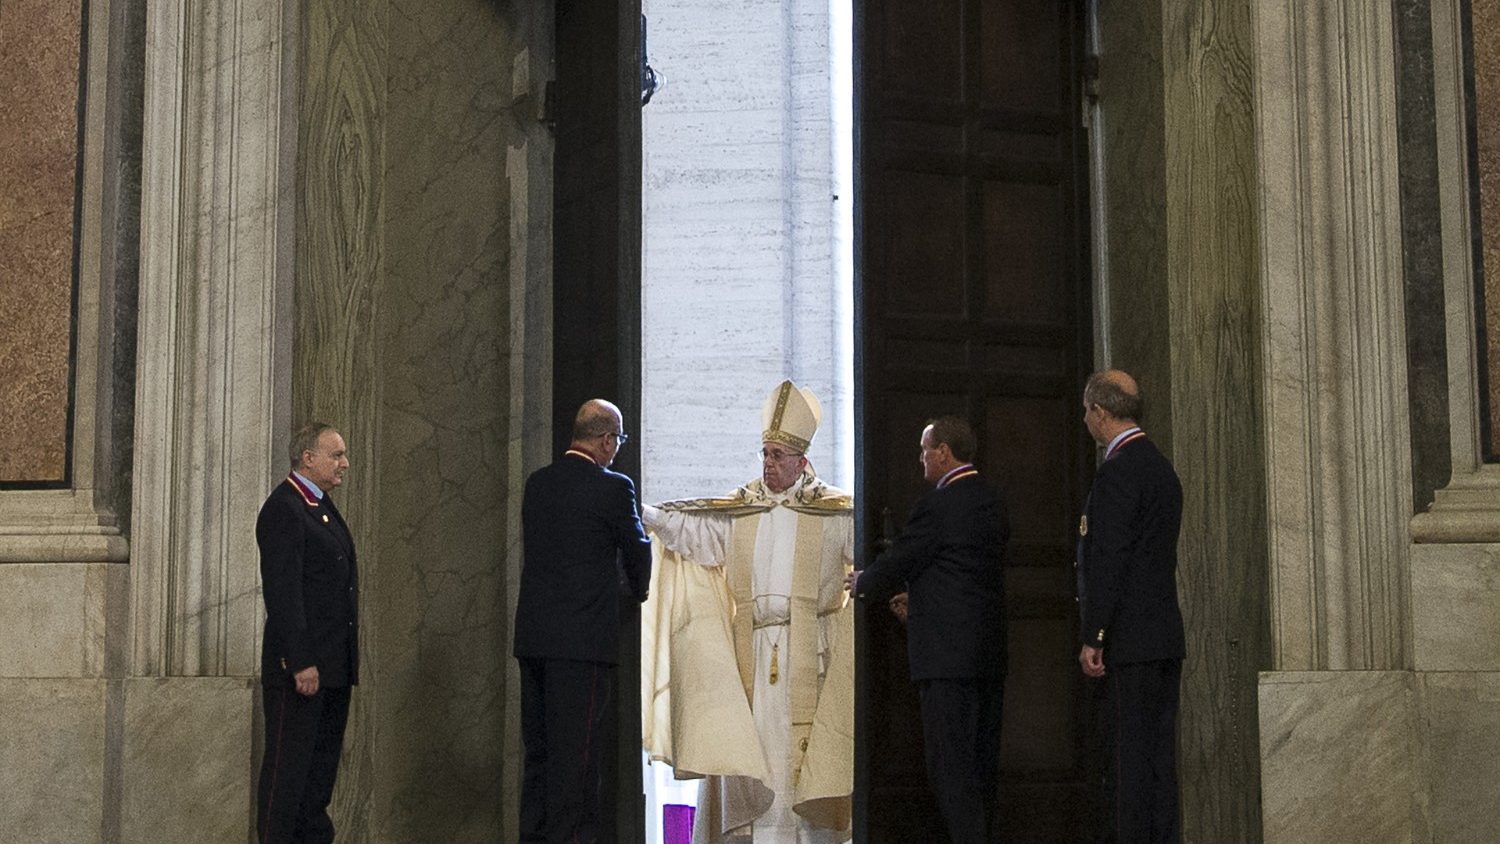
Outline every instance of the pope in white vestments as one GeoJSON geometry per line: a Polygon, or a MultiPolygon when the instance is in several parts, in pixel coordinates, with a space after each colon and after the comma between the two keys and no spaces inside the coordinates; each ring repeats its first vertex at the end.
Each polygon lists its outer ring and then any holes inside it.
{"type": "Polygon", "coordinates": [[[850,839],[850,799],[853,775],[853,617],[843,589],[843,577],[852,567],[853,525],[851,497],[816,478],[805,456],[822,414],[814,394],[785,381],[770,394],[763,412],[763,476],[723,498],[685,500],[643,507],[643,519],[653,539],[655,559],[649,600],[643,608],[642,692],[644,743],[652,758],[672,764],[679,778],[704,777],[694,827],[694,842],[785,842],[789,844],[836,844],[850,839]]]}

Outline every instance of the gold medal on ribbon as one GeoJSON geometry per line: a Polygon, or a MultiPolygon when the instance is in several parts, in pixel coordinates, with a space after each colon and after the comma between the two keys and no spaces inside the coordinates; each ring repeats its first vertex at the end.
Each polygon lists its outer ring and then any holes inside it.
{"type": "Polygon", "coordinates": [[[1086,536],[1088,532],[1088,527],[1087,516],[1083,514],[1080,519],[1078,530],[1080,536],[1086,536]]]}

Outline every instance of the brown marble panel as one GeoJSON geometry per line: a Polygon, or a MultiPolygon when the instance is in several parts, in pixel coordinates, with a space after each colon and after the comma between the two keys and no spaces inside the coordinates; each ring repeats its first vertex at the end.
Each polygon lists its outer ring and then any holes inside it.
{"type": "Polygon", "coordinates": [[[1483,447],[1487,460],[1500,456],[1500,0],[1471,0],[1477,168],[1481,226],[1483,279],[1483,304],[1484,368],[1486,389],[1485,404],[1486,426],[1483,447]]]}
{"type": "Polygon", "coordinates": [[[82,37],[82,1],[8,0],[0,6],[0,482],[63,482],[67,480],[70,356],[73,285],[73,246],[78,145],[79,73],[82,37]]]}

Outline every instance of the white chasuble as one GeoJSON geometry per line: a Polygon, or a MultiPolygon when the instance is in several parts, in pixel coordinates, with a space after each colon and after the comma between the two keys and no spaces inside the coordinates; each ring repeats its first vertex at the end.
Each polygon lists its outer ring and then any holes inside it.
{"type": "Polygon", "coordinates": [[[834,844],[848,840],[853,747],[853,623],[842,582],[852,563],[853,510],[847,496],[808,475],[781,495],[768,492],[755,481],[726,499],[695,500],[645,508],[645,520],[654,540],[655,561],[650,597],[643,611],[643,712],[646,750],[655,758],[673,764],[679,777],[704,776],[693,839],[703,842],[738,841],[834,844]]]}

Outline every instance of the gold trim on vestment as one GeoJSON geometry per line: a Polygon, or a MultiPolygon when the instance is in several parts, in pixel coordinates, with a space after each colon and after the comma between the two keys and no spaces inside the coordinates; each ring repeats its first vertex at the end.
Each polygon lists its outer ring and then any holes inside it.
{"type": "Polygon", "coordinates": [[[763,512],[779,505],[787,507],[795,512],[813,515],[828,515],[853,510],[852,496],[826,484],[815,476],[810,468],[804,470],[801,486],[788,498],[776,498],[766,489],[762,480],[757,479],[738,488],[728,496],[674,500],[656,505],[659,509],[667,511],[714,511],[733,516],[746,515],[756,512],[763,512]]]}

